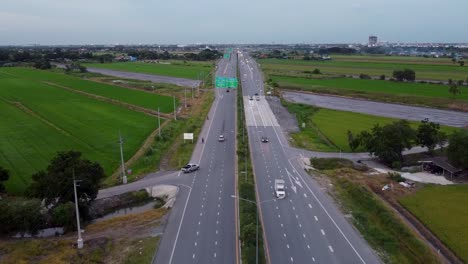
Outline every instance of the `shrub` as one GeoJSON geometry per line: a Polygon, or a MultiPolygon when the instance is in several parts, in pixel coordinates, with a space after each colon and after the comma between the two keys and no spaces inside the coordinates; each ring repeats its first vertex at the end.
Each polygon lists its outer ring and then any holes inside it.
{"type": "Polygon", "coordinates": [[[380,75],[379,79],[381,80],[385,80],[386,78],[387,77],[383,74],[381,75],[380,75]]]}
{"type": "Polygon", "coordinates": [[[314,74],[321,74],[321,71],[317,68],[316,68],[311,72],[314,74]]]}
{"type": "Polygon", "coordinates": [[[403,182],[406,180],[401,176],[402,175],[396,172],[388,172],[388,178],[393,181],[399,182],[403,182]]]}
{"type": "Polygon", "coordinates": [[[345,159],[335,158],[312,158],[311,161],[312,166],[317,169],[322,170],[327,170],[340,168],[344,168],[349,167],[347,168],[353,167],[353,162],[349,160],[345,159]]]}
{"type": "Polygon", "coordinates": [[[75,207],[74,203],[70,202],[66,202],[68,203],[60,204],[52,209],[51,215],[52,217],[52,225],[57,227],[61,226],[64,227],[64,231],[66,232],[72,230],[77,227],[76,226],[76,222],[75,207]]]}
{"type": "Polygon", "coordinates": [[[364,74],[362,72],[359,76],[360,79],[371,79],[371,78],[368,74],[364,74]]]}
{"type": "Polygon", "coordinates": [[[10,234],[19,232],[25,234],[23,233],[28,233],[35,234],[39,230],[45,226],[45,220],[41,210],[42,209],[40,200],[36,199],[5,199],[0,201],[0,233],[5,234],[10,234]]]}

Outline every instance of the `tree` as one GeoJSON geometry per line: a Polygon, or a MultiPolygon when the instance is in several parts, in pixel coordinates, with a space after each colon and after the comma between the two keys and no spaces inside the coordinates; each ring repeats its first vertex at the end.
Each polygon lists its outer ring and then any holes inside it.
{"type": "Polygon", "coordinates": [[[371,78],[368,74],[364,74],[362,72],[359,76],[360,79],[371,79],[371,78]]]}
{"type": "Polygon", "coordinates": [[[377,157],[388,165],[400,164],[403,159],[402,151],[406,148],[410,148],[412,146],[412,142],[416,137],[414,131],[406,120],[399,120],[381,127],[379,124],[374,125],[370,132],[366,131],[362,131],[358,136],[359,145],[363,145],[366,150],[377,157]]]}
{"type": "Polygon", "coordinates": [[[459,61],[459,64],[462,68],[464,65],[464,61],[459,61]]]}
{"type": "Polygon", "coordinates": [[[457,83],[458,86],[463,86],[464,81],[462,80],[458,80],[457,83]]]}
{"type": "Polygon", "coordinates": [[[303,60],[310,60],[310,56],[306,55],[303,57],[303,60]]]}
{"type": "Polygon", "coordinates": [[[459,94],[461,94],[461,90],[460,89],[457,85],[453,83],[454,84],[451,84],[449,88],[449,92],[455,96],[459,94]]]}
{"type": "Polygon", "coordinates": [[[409,69],[406,69],[402,70],[394,70],[393,72],[393,76],[396,80],[401,81],[405,81],[403,80],[410,81],[414,81],[416,78],[416,74],[414,70],[409,69]]]}
{"type": "Polygon", "coordinates": [[[380,76],[380,80],[385,80],[386,78],[387,77],[383,74],[381,75],[380,76]]]}
{"type": "Polygon", "coordinates": [[[50,69],[51,69],[52,66],[51,66],[50,62],[46,59],[42,59],[37,61],[34,63],[34,68],[43,70],[50,69]]]}
{"type": "Polygon", "coordinates": [[[312,74],[321,74],[321,71],[317,68],[315,68],[312,72],[312,74]]]}
{"type": "Polygon", "coordinates": [[[352,132],[348,130],[347,133],[348,139],[348,143],[350,147],[353,152],[358,148],[361,143],[360,141],[360,137],[355,137],[352,133],[352,132]]]}
{"type": "Polygon", "coordinates": [[[447,149],[447,154],[449,162],[453,165],[462,169],[468,169],[468,130],[458,130],[452,134],[449,138],[449,145],[447,149]]]}
{"type": "Polygon", "coordinates": [[[9,171],[1,167],[0,168],[0,194],[5,192],[5,188],[3,184],[3,182],[7,181],[9,178],[9,171]]]}
{"type": "Polygon", "coordinates": [[[393,77],[398,81],[402,81],[404,80],[403,71],[399,70],[394,70],[393,73],[393,77]]]}
{"type": "Polygon", "coordinates": [[[448,80],[448,84],[451,85],[453,84],[453,81],[450,77],[448,80]]]}
{"type": "Polygon", "coordinates": [[[446,135],[440,131],[440,125],[437,123],[431,122],[427,119],[423,119],[421,123],[417,129],[417,142],[423,147],[427,147],[430,154],[432,154],[434,149],[438,144],[442,145],[446,138],[446,135]]]}
{"type": "Polygon", "coordinates": [[[86,209],[89,205],[97,196],[100,181],[104,176],[104,170],[98,163],[90,161],[81,157],[81,153],[76,151],[69,151],[67,152],[58,152],[56,156],[52,159],[46,170],[42,170],[36,173],[32,176],[33,182],[29,188],[30,195],[44,200],[46,205],[54,205],[69,202],[74,202],[73,179],[73,171],[77,180],[81,180],[77,188],[79,204],[82,208],[86,209]]]}

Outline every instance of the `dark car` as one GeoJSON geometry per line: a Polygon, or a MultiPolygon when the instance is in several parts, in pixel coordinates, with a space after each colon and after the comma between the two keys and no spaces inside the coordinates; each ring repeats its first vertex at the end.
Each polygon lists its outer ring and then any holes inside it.
{"type": "Polygon", "coordinates": [[[269,141],[268,137],[263,136],[261,139],[261,142],[264,143],[268,143],[269,141]]]}
{"type": "Polygon", "coordinates": [[[226,92],[230,92],[230,89],[227,89],[226,92]]]}
{"type": "Polygon", "coordinates": [[[196,164],[192,164],[190,163],[186,165],[181,168],[181,170],[185,173],[189,173],[195,171],[199,169],[199,166],[196,164]]]}
{"type": "Polygon", "coordinates": [[[258,96],[260,94],[256,93],[255,92],[255,96],[258,96]]]}

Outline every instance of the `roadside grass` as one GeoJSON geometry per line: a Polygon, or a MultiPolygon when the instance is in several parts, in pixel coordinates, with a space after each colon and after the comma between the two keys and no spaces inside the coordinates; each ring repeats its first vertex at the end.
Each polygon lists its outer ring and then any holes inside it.
{"type": "Polygon", "coordinates": [[[160,240],[160,236],[150,237],[135,240],[131,245],[129,249],[130,253],[127,256],[124,262],[126,264],[135,264],[152,263],[152,260],[155,253],[155,249],[158,247],[160,240]]]}
{"type": "MultiPolygon", "coordinates": [[[[328,89],[332,89],[331,93],[341,90],[350,90],[361,93],[377,93],[381,96],[387,94],[401,97],[408,96],[422,97],[426,100],[430,100],[433,98],[443,98],[448,100],[447,103],[451,102],[454,96],[448,92],[448,86],[435,84],[409,83],[396,82],[390,81],[370,80],[347,78],[313,79],[298,78],[282,76],[271,76],[271,78],[279,84],[281,88],[286,88],[299,89],[307,91],[323,91],[328,89]]],[[[468,100],[468,93],[462,93],[455,98],[461,100],[468,100]]],[[[466,90],[463,86],[461,89],[466,90]]]]}
{"type": "Polygon", "coordinates": [[[86,67],[102,68],[114,70],[160,75],[173,77],[193,79],[195,80],[200,78],[204,76],[207,78],[213,67],[213,61],[208,62],[178,61],[162,61],[161,59],[160,63],[127,62],[105,63],[101,64],[99,63],[89,64],[85,64],[86,67]]]}
{"type": "MultiPolygon", "coordinates": [[[[240,84],[237,91],[237,157],[238,177],[237,175],[239,197],[245,199],[256,201],[256,191],[249,146],[247,130],[245,118],[242,92],[242,88],[240,84]]],[[[240,239],[242,256],[242,263],[256,263],[256,228],[257,206],[251,203],[239,200],[240,239]]],[[[259,263],[266,263],[263,238],[263,230],[260,219],[259,220],[258,241],[259,263]]]]}
{"type": "Polygon", "coordinates": [[[406,68],[410,68],[416,72],[416,78],[419,80],[432,80],[447,81],[448,79],[461,80],[465,80],[468,76],[468,67],[462,67],[457,64],[448,64],[430,61],[406,61],[402,60],[394,61],[379,59],[368,57],[360,60],[355,58],[347,58],[342,56],[330,61],[312,61],[284,59],[260,59],[259,62],[267,73],[271,71],[291,71],[301,72],[318,68],[323,74],[340,75],[357,75],[364,73],[373,76],[379,76],[383,74],[390,78],[394,70],[398,70],[406,68]]]}
{"type": "MultiPolygon", "coordinates": [[[[340,204],[344,214],[348,214],[352,216],[351,221],[367,241],[379,254],[382,259],[385,263],[438,263],[440,262],[427,246],[417,238],[415,234],[395,215],[393,211],[378,198],[367,186],[356,183],[350,180],[353,177],[369,177],[363,176],[359,172],[349,168],[329,170],[320,171],[330,180],[334,187],[330,191],[332,195],[340,204]]],[[[314,177],[323,177],[314,175],[314,177]]]]}
{"type": "MultiPolygon", "coordinates": [[[[297,147],[315,151],[338,151],[351,152],[348,142],[347,132],[349,129],[354,135],[364,130],[370,130],[376,124],[385,125],[398,120],[392,118],[335,110],[320,108],[308,105],[291,103],[282,99],[282,103],[292,114],[296,114],[300,128],[300,132],[290,133],[292,140],[292,144],[297,147]],[[305,122],[305,128],[301,126],[305,122]]],[[[450,134],[459,129],[458,128],[445,126],[441,126],[441,131],[450,134]]],[[[416,129],[420,122],[410,121],[410,124],[413,129],[416,129]]],[[[357,153],[363,149],[356,149],[357,153]]]]}
{"type": "Polygon", "coordinates": [[[129,157],[135,153],[147,136],[157,127],[157,122],[152,117],[114,105],[99,101],[58,88],[28,79],[19,78],[0,74],[0,105],[2,116],[0,120],[0,130],[3,138],[0,142],[0,148],[3,152],[0,156],[0,165],[10,171],[11,175],[10,180],[6,182],[7,190],[12,193],[21,194],[31,181],[31,175],[37,171],[45,168],[57,151],[76,150],[81,151],[86,159],[99,162],[105,171],[106,175],[110,175],[118,166],[120,159],[118,141],[119,129],[125,139],[124,150],[125,157],[129,157]]]}
{"type": "Polygon", "coordinates": [[[464,261],[468,263],[468,224],[468,211],[466,204],[468,201],[468,185],[458,185],[448,186],[428,185],[421,189],[414,194],[401,198],[399,202],[423,223],[457,255],[464,261]]]}
{"type": "MultiPolygon", "coordinates": [[[[101,96],[134,105],[154,110],[159,106],[161,113],[168,113],[173,111],[173,100],[171,97],[147,92],[123,88],[118,86],[95,82],[58,72],[37,70],[30,68],[24,68],[13,67],[9,68],[4,68],[0,69],[0,73],[12,74],[18,78],[33,80],[39,83],[45,82],[50,83],[95,95],[101,96]]],[[[175,103],[178,104],[178,99],[175,103]]]]}

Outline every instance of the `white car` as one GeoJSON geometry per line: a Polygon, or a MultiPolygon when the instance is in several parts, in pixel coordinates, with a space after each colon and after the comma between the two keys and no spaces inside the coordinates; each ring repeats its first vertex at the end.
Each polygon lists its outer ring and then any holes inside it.
{"type": "Polygon", "coordinates": [[[225,137],[223,135],[219,135],[218,141],[220,142],[224,142],[225,141],[225,137]]]}
{"type": "Polygon", "coordinates": [[[181,172],[182,171],[185,173],[189,173],[195,171],[199,169],[199,166],[196,164],[192,164],[190,163],[181,168],[181,172]]]}
{"type": "Polygon", "coordinates": [[[280,199],[284,199],[286,197],[285,186],[285,181],[281,179],[275,179],[275,194],[276,198],[280,199]]]}

